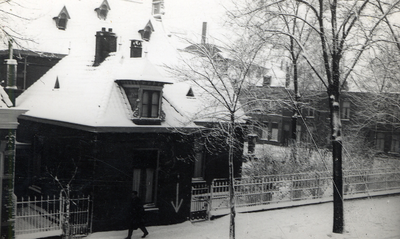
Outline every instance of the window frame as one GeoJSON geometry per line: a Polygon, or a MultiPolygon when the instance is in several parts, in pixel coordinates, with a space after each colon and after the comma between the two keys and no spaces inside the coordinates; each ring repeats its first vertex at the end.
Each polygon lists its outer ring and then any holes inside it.
{"type": "Polygon", "coordinates": [[[133,39],[132,41],[131,39],[130,52],[130,58],[142,58],[143,54],[143,42],[140,40],[133,39]]]}
{"type": "Polygon", "coordinates": [[[259,130],[259,136],[260,140],[264,141],[268,141],[270,136],[270,131],[269,122],[267,121],[265,121],[261,123],[259,130]]]}
{"type": "Polygon", "coordinates": [[[350,120],[351,108],[351,102],[349,101],[344,101],[342,104],[341,119],[344,120],[350,120]]]}
{"type": "Polygon", "coordinates": [[[392,135],[391,144],[391,150],[389,150],[393,153],[400,153],[400,135],[394,134],[392,135]]]}
{"type": "Polygon", "coordinates": [[[385,146],[385,134],[382,132],[377,132],[376,135],[376,148],[379,152],[380,151],[384,152],[385,146]]]}
{"type": "Polygon", "coordinates": [[[133,159],[134,164],[132,166],[132,190],[139,192],[139,196],[142,200],[144,207],[148,208],[152,207],[156,207],[157,203],[158,188],[159,166],[159,150],[155,149],[138,149],[133,151],[135,152],[133,159]],[[141,157],[135,158],[136,155],[144,155],[148,157],[153,155],[154,153],[155,159],[151,162],[141,157]]]}
{"type": "Polygon", "coordinates": [[[270,141],[277,142],[279,142],[279,123],[277,122],[272,122],[271,125],[271,132],[270,141]],[[275,126],[277,127],[274,127],[275,126]]]}
{"type": "Polygon", "coordinates": [[[130,108],[132,111],[132,116],[131,120],[137,124],[160,124],[164,119],[164,114],[162,110],[163,83],[155,82],[127,81],[123,81],[121,82],[117,82],[122,89],[121,90],[125,96],[127,101],[129,102],[130,108]],[[129,97],[127,89],[137,89],[138,93],[138,96],[135,103],[131,101],[134,100],[129,97]],[[144,103],[144,96],[145,92],[152,92],[151,97],[151,103],[146,106],[144,103]],[[152,98],[154,93],[158,93],[158,98],[154,103],[152,98]],[[153,115],[152,108],[153,110],[155,105],[157,109],[156,115],[153,115]],[[145,106],[147,110],[147,114],[144,114],[145,106]]]}

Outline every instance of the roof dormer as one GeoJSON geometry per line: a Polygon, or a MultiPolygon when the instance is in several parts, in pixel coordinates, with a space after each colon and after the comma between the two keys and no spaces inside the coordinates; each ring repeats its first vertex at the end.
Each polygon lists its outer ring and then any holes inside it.
{"type": "Polygon", "coordinates": [[[97,13],[98,18],[104,20],[106,20],[108,13],[109,9],[110,11],[111,9],[107,0],[104,0],[100,6],[101,7],[96,8],[95,10],[97,13]]]}
{"type": "Polygon", "coordinates": [[[140,33],[143,40],[148,41],[150,40],[151,35],[154,30],[153,26],[150,20],[146,25],[144,29],[139,30],[139,34],[140,33]]]}
{"type": "Polygon", "coordinates": [[[64,6],[58,16],[53,18],[53,20],[55,20],[57,28],[61,30],[65,30],[67,26],[68,19],[70,19],[69,13],[68,12],[65,6],[64,6]]]}
{"type": "Polygon", "coordinates": [[[135,124],[142,125],[158,125],[165,120],[165,114],[162,110],[161,104],[162,102],[162,92],[163,86],[166,82],[160,82],[140,80],[116,80],[117,84],[122,88],[129,103],[131,107],[132,112],[131,119],[135,124]]]}

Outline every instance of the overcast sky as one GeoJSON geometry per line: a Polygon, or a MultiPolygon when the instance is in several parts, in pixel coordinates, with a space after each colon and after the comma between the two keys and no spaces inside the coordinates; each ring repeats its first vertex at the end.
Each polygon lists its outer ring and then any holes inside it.
{"type": "Polygon", "coordinates": [[[200,38],[202,29],[202,23],[207,21],[207,28],[208,36],[211,36],[215,38],[222,38],[229,29],[223,25],[226,19],[225,8],[228,7],[231,0],[165,0],[165,13],[163,20],[170,29],[171,32],[181,34],[192,40],[200,42],[200,38]]]}

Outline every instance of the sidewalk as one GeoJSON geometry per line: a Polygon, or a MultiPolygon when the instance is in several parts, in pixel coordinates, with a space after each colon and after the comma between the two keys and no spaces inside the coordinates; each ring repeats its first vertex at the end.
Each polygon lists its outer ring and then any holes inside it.
{"type": "MultiPolygon", "coordinates": [[[[333,203],[329,202],[320,204],[249,213],[238,213],[236,217],[236,239],[301,239],[305,238],[324,239],[389,239],[400,238],[400,195],[394,196],[385,196],[352,200],[346,200],[344,205],[345,227],[345,234],[336,234],[332,233],[333,203]]],[[[229,238],[229,216],[225,216],[214,220],[194,223],[186,222],[179,224],[164,226],[154,226],[148,228],[150,235],[145,238],[154,239],[221,239],[229,238]]],[[[127,234],[127,230],[122,231],[104,232],[94,233],[86,238],[88,239],[120,239],[125,238],[127,234]]],[[[133,238],[140,238],[142,234],[140,230],[134,232],[133,238]]]]}

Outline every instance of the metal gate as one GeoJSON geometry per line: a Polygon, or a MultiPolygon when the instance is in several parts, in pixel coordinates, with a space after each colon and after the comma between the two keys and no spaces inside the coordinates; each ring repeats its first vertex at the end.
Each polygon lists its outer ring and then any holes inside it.
{"type": "Polygon", "coordinates": [[[193,221],[204,220],[208,220],[209,210],[210,201],[209,186],[204,182],[195,182],[197,183],[192,183],[191,204],[190,213],[190,220],[193,221]]]}
{"type": "Polygon", "coordinates": [[[85,197],[85,196],[70,198],[68,199],[61,196],[33,197],[29,197],[17,199],[15,211],[15,235],[16,239],[34,238],[54,236],[65,235],[86,235],[91,233],[91,201],[89,196],[85,197]]]}

